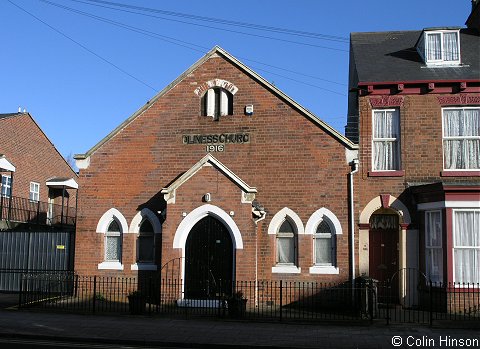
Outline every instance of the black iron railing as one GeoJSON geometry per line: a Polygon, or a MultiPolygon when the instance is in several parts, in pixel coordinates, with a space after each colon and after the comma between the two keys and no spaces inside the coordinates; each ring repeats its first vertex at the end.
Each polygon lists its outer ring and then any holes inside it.
{"type": "Polygon", "coordinates": [[[391,282],[381,283],[366,279],[358,280],[355,285],[311,282],[277,281],[238,281],[227,287],[222,287],[222,282],[218,279],[212,296],[199,299],[191,299],[185,297],[183,279],[162,279],[154,274],[136,278],[126,278],[91,276],[82,276],[65,273],[55,273],[49,274],[29,273],[22,276],[19,304],[20,308],[89,313],[142,313],[184,317],[198,316],[230,317],[254,320],[281,321],[302,321],[341,320],[366,322],[373,321],[422,323],[430,324],[444,320],[453,321],[480,321],[480,284],[444,284],[422,283],[422,287],[418,287],[415,294],[408,294],[407,290],[399,291],[405,298],[399,299],[398,287],[391,282]]]}
{"type": "Polygon", "coordinates": [[[50,225],[54,226],[58,225],[63,226],[75,226],[76,222],[76,208],[65,205],[61,205],[38,201],[34,201],[19,197],[10,197],[0,196],[0,220],[4,220],[13,222],[34,224],[39,225],[50,225]]]}

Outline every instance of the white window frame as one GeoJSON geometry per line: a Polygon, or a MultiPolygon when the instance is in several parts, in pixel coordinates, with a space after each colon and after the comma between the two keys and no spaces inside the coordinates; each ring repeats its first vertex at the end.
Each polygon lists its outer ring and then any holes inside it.
{"type": "Polygon", "coordinates": [[[305,234],[312,235],[312,257],[313,255],[312,265],[309,269],[309,274],[339,274],[338,259],[338,237],[343,234],[342,228],[340,222],[334,213],[324,207],[322,207],[312,214],[307,222],[305,229],[305,234]],[[331,265],[326,265],[316,264],[316,254],[315,237],[318,226],[324,219],[329,224],[331,231],[332,239],[335,239],[335,260],[333,260],[331,265]]]}
{"type": "Polygon", "coordinates": [[[138,233],[136,237],[136,263],[139,264],[154,264],[155,260],[155,234],[152,222],[151,223],[148,219],[144,219],[140,225],[140,228],[138,233]],[[153,240],[153,244],[152,248],[153,252],[153,259],[150,261],[139,261],[140,253],[140,240],[142,236],[147,236],[153,240]],[[141,230],[141,226],[148,221],[152,227],[152,231],[150,232],[142,232],[141,230]]]}
{"type": "Polygon", "coordinates": [[[124,265],[119,261],[106,261],[105,258],[106,255],[105,250],[105,235],[112,220],[115,219],[119,225],[120,229],[121,236],[122,242],[122,249],[121,254],[123,257],[123,240],[124,236],[128,231],[128,225],[126,220],[122,213],[115,208],[111,208],[103,214],[99,221],[97,225],[96,231],[98,234],[102,234],[104,248],[103,249],[102,262],[98,264],[98,270],[124,270],[124,265]]]}
{"type": "Polygon", "coordinates": [[[11,189],[11,176],[3,175],[1,177],[1,196],[5,197],[6,198],[10,198],[12,194],[11,189]],[[4,179],[5,177],[5,181],[4,183],[4,179]],[[8,193],[9,191],[9,195],[8,193]]]}
{"type": "MultiPolygon", "coordinates": [[[[151,223],[154,231],[154,243],[157,238],[157,234],[161,234],[162,228],[160,221],[157,216],[149,208],[144,208],[136,214],[130,223],[129,232],[136,235],[137,239],[140,233],[140,228],[146,219],[151,223]]],[[[155,261],[151,263],[141,263],[136,261],[134,264],[131,264],[130,269],[133,270],[148,270],[152,271],[158,269],[155,261]]],[[[136,251],[138,257],[138,246],[136,247],[136,251]]],[[[139,241],[136,239],[136,246],[139,241]]],[[[154,247],[154,255],[155,253],[155,245],[154,247]]]]}
{"type": "Polygon", "coordinates": [[[108,263],[120,263],[121,265],[123,250],[122,252],[123,246],[123,236],[120,223],[117,220],[113,219],[112,220],[109,225],[115,221],[119,227],[119,231],[108,231],[108,227],[107,230],[104,236],[105,236],[104,245],[104,261],[108,263]],[[119,255],[117,259],[108,259],[107,256],[107,239],[110,237],[120,237],[120,248],[119,255]]]}
{"type": "Polygon", "coordinates": [[[473,168],[471,169],[467,168],[451,169],[445,168],[445,147],[444,145],[446,140],[457,140],[476,139],[480,140],[480,136],[455,136],[445,137],[445,127],[444,123],[445,123],[444,111],[449,110],[462,110],[462,112],[469,109],[476,110],[480,111],[480,107],[473,107],[475,106],[465,107],[460,106],[458,107],[448,107],[442,108],[442,147],[443,169],[446,171],[480,171],[480,168],[477,169],[473,168]]]}
{"type": "Polygon", "coordinates": [[[293,232],[285,232],[277,231],[276,238],[276,247],[277,245],[276,254],[276,266],[296,266],[298,262],[298,234],[296,233],[295,224],[289,217],[286,217],[280,226],[281,227],[286,220],[289,223],[293,230],[293,232]],[[279,262],[279,239],[290,239],[293,244],[293,261],[289,262],[279,262]]]}
{"type": "Polygon", "coordinates": [[[401,158],[401,127],[400,112],[399,108],[382,108],[378,109],[372,109],[372,131],[371,154],[371,164],[372,172],[389,172],[400,171],[402,167],[401,158]],[[396,157],[397,155],[398,168],[392,169],[375,169],[375,142],[381,142],[383,141],[396,142],[397,152],[396,157]],[[392,112],[392,111],[396,113],[397,126],[399,131],[398,138],[383,138],[375,137],[375,113],[378,112],[392,112]]]}
{"type": "Polygon", "coordinates": [[[317,231],[313,234],[314,250],[313,256],[314,258],[314,265],[322,267],[326,266],[329,267],[335,267],[336,265],[336,238],[332,224],[330,223],[328,219],[323,219],[317,226],[317,230],[320,224],[324,221],[328,225],[330,229],[330,233],[327,234],[323,233],[318,233],[317,231]],[[332,252],[331,261],[328,263],[317,263],[317,255],[316,251],[317,251],[316,245],[318,240],[322,240],[323,239],[331,239],[331,245],[332,252]]]}
{"type": "Polygon", "coordinates": [[[29,200],[32,202],[39,202],[40,200],[40,184],[36,182],[30,182],[29,200]]]}
{"type": "Polygon", "coordinates": [[[424,31],[424,44],[425,48],[424,57],[426,65],[456,65],[460,64],[461,60],[460,39],[460,35],[459,30],[439,30],[435,31],[424,31]],[[444,33],[456,33],[457,38],[458,52],[458,60],[450,60],[446,61],[443,47],[444,47],[444,33]],[[440,35],[440,45],[441,59],[428,59],[429,41],[427,37],[431,35],[440,35]]]}
{"type": "Polygon", "coordinates": [[[429,279],[434,283],[443,283],[443,260],[444,262],[443,253],[443,225],[442,210],[428,210],[424,212],[425,222],[425,262],[426,274],[429,279]],[[428,244],[430,232],[429,228],[431,228],[426,225],[429,221],[427,216],[433,214],[438,214],[440,219],[440,244],[436,246],[428,244]],[[439,250],[442,257],[440,260],[441,264],[439,267],[438,275],[434,280],[432,277],[432,272],[429,268],[430,264],[429,259],[429,250],[439,250]]]}
{"type": "Polygon", "coordinates": [[[221,87],[210,87],[206,92],[203,98],[205,105],[205,114],[217,120],[219,116],[233,115],[233,110],[229,112],[229,107],[233,102],[233,94],[225,89],[221,87]]]}
{"type": "Polygon", "coordinates": [[[302,222],[298,215],[292,210],[286,207],[275,214],[270,223],[268,229],[268,235],[275,235],[275,266],[272,267],[272,273],[297,274],[301,273],[301,269],[298,265],[294,264],[276,264],[277,252],[277,233],[285,219],[288,219],[293,228],[295,232],[296,237],[293,237],[297,239],[297,249],[296,254],[297,258],[296,263],[298,263],[299,250],[298,249],[300,236],[304,234],[304,227],[302,222]]]}
{"type": "MultiPolygon", "coordinates": [[[[457,246],[455,242],[455,238],[456,214],[458,212],[479,212],[480,215],[480,209],[464,208],[460,209],[452,209],[452,246],[453,244],[452,251],[452,260],[453,282],[455,283],[455,287],[461,288],[464,287],[477,287],[480,280],[477,280],[477,283],[470,283],[469,285],[465,285],[457,283],[456,279],[455,256],[455,249],[459,249],[480,250],[480,245],[476,246],[457,246]]],[[[477,270],[480,266],[478,265],[476,266],[477,270]]],[[[480,263],[480,259],[478,262],[480,263]]]]}

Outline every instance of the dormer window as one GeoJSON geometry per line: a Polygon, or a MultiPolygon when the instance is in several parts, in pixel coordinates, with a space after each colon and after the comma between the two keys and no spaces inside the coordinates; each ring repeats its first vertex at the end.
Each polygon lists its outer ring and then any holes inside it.
{"type": "Polygon", "coordinates": [[[202,98],[203,115],[210,116],[217,120],[219,116],[233,115],[233,97],[232,93],[225,89],[220,87],[212,87],[214,88],[209,88],[202,98]]]}
{"type": "Polygon", "coordinates": [[[424,30],[416,48],[427,64],[428,65],[456,65],[460,64],[460,47],[459,30],[424,30]]]}

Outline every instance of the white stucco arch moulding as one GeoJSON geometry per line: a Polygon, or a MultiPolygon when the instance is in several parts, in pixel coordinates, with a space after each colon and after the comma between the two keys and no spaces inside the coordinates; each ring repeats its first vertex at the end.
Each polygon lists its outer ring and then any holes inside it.
{"type": "Polygon", "coordinates": [[[153,230],[155,234],[160,234],[162,231],[162,227],[160,221],[153,211],[147,208],[144,208],[136,214],[132,220],[131,225],[130,223],[129,233],[138,234],[140,229],[141,224],[146,220],[147,220],[152,224],[153,230]]]}
{"type": "Polygon", "coordinates": [[[213,87],[220,87],[228,91],[233,95],[235,95],[238,91],[238,87],[237,87],[232,83],[226,80],[220,79],[213,79],[203,83],[194,90],[194,92],[197,96],[201,97],[207,90],[213,87]]]}
{"type": "Polygon", "coordinates": [[[177,248],[184,249],[185,247],[187,238],[191,230],[197,222],[199,222],[203,217],[211,216],[219,220],[224,223],[231,236],[235,249],[243,249],[243,240],[240,232],[235,222],[225,211],[218,207],[210,204],[205,204],[191,211],[182,221],[177,228],[174,238],[173,244],[173,248],[177,248]]]}
{"type": "Polygon", "coordinates": [[[305,233],[304,227],[302,222],[299,216],[292,210],[286,207],[276,213],[272,219],[269,225],[268,230],[268,234],[273,234],[271,235],[277,234],[279,228],[283,222],[287,217],[295,224],[297,234],[301,235],[305,233]]]}
{"type": "Polygon", "coordinates": [[[311,216],[307,222],[305,229],[305,234],[310,235],[315,234],[318,226],[325,218],[333,225],[334,234],[339,235],[343,233],[342,228],[340,222],[336,216],[328,209],[323,207],[314,212],[311,216]]]}
{"type": "Polygon", "coordinates": [[[404,205],[402,201],[395,197],[388,194],[388,203],[383,205],[381,195],[374,198],[367,204],[363,210],[360,215],[359,222],[361,224],[369,224],[370,218],[373,213],[379,209],[383,207],[389,208],[397,212],[400,218],[400,223],[411,224],[411,217],[408,208],[404,205]]]}
{"type": "Polygon", "coordinates": [[[114,208],[111,208],[103,214],[98,223],[97,226],[96,232],[99,233],[105,233],[107,230],[109,225],[114,218],[119,224],[123,233],[127,233],[128,231],[128,226],[127,222],[125,218],[122,214],[121,212],[114,208]]]}

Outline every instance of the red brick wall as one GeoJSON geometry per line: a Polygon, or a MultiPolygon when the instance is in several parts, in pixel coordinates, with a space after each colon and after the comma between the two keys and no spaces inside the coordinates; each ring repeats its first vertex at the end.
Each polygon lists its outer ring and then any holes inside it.
{"type": "MultiPolygon", "coordinates": [[[[410,197],[405,191],[408,183],[431,183],[445,180],[451,183],[478,183],[478,177],[441,177],[443,168],[442,127],[442,107],[438,100],[438,96],[452,96],[439,94],[419,95],[404,95],[403,105],[399,107],[400,113],[401,139],[401,168],[405,174],[400,177],[369,177],[368,173],[371,169],[372,157],[372,108],[368,96],[359,98],[360,121],[360,140],[359,145],[360,171],[357,176],[358,184],[356,193],[359,199],[360,211],[364,208],[369,201],[380,194],[390,194],[400,199],[411,210],[412,220],[415,220],[414,213],[414,207],[410,197]]],[[[470,96],[480,95],[471,93],[470,96]]]]}
{"type": "MultiPolygon", "coordinates": [[[[268,226],[273,216],[284,207],[288,207],[297,213],[305,226],[310,216],[321,207],[325,207],[334,213],[341,222],[343,234],[338,237],[338,260],[340,275],[310,275],[308,269],[312,264],[313,241],[311,235],[299,236],[299,259],[302,275],[295,275],[296,279],[344,280],[348,278],[348,224],[347,178],[350,168],[346,162],[344,146],[318,126],[236,67],[221,57],[212,57],[154,103],[125,128],[93,153],[90,166],[80,172],[79,222],[77,228],[76,268],[80,273],[103,274],[96,267],[103,259],[103,236],[94,232],[99,219],[111,207],[117,208],[125,217],[129,224],[139,208],[146,205],[156,212],[161,208],[163,196],[160,191],[206,155],[205,145],[182,145],[182,134],[215,134],[229,132],[246,132],[250,134],[250,144],[227,144],[223,153],[213,153],[215,157],[249,185],[258,189],[256,197],[268,212],[266,219],[261,222],[257,231],[251,216],[251,205],[240,203],[240,189],[214,168],[204,168],[177,190],[176,204],[168,204],[162,236],[163,263],[179,255],[180,251],[172,250],[172,241],[182,214],[202,205],[201,198],[204,193],[212,192],[212,203],[227,212],[235,211],[233,219],[241,231],[245,248],[237,252],[237,278],[251,280],[255,278],[255,238],[258,244],[258,279],[285,278],[285,274],[271,276],[271,268],[275,263],[275,237],[267,234],[268,226]],[[195,87],[214,78],[227,80],[239,88],[234,97],[234,115],[221,117],[218,122],[201,115],[200,98],[194,94],[195,87]],[[244,106],[254,104],[254,116],[244,116],[244,106]]],[[[131,274],[130,264],[134,263],[133,244],[135,237],[130,234],[124,238],[124,255],[125,275],[131,274]]]]}
{"type": "MultiPolygon", "coordinates": [[[[48,139],[28,113],[0,119],[0,153],[4,154],[9,162],[11,162],[16,168],[14,175],[14,181],[12,191],[12,195],[29,199],[30,186],[30,182],[36,182],[40,184],[40,201],[44,202],[48,202],[48,188],[45,183],[49,179],[53,177],[62,177],[73,178],[78,182],[77,177],[75,173],[48,139]]],[[[70,190],[70,206],[75,206],[75,191],[70,190]]],[[[9,175],[9,172],[3,174],[9,175]]]]}

